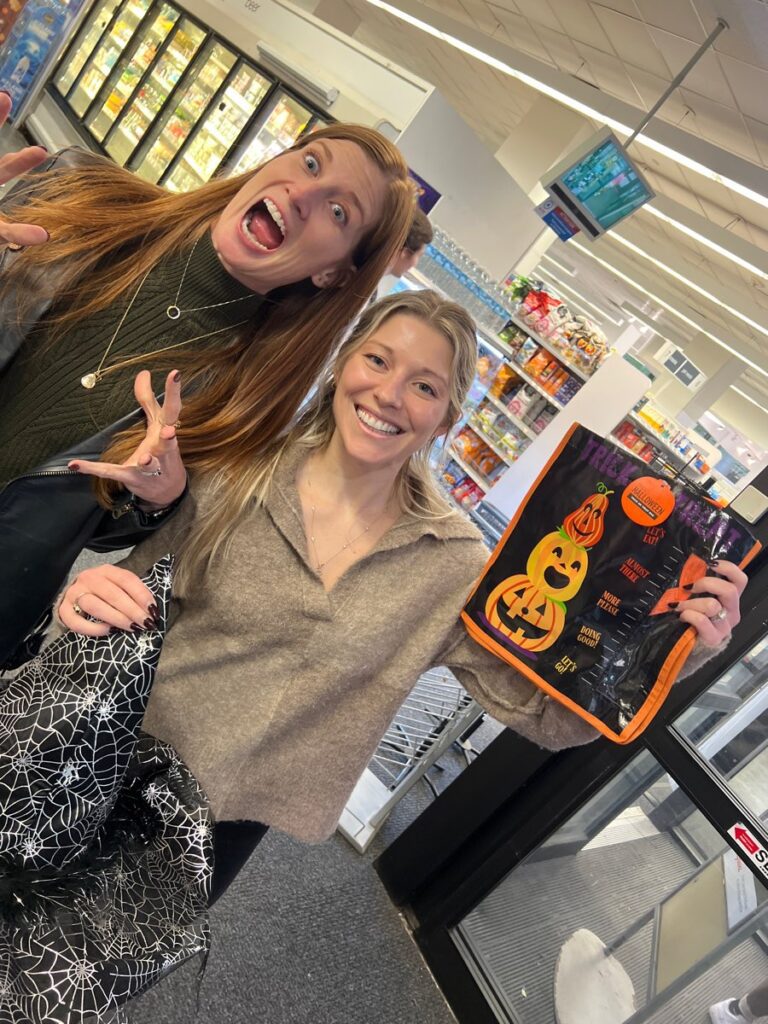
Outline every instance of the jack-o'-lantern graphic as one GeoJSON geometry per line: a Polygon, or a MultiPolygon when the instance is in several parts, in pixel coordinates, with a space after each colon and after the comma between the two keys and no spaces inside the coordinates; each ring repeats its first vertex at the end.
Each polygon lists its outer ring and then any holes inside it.
{"type": "Polygon", "coordinates": [[[552,645],[562,632],[565,620],[565,608],[561,603],[550,598],[525,575],[516,575],[501,582],[491,593],[486,603],[485,613],[490,624],[510,639],[518,647],[533,652],[543,651],[552,645]]]}
{"type": "Polygon", "coordinates": [[[588,567],[588,554],[584,547],[575,542],[561,529],[545,535],[533,549],[528,559],[526,567],[528,576],[532,584],[540,588],[545,595],[564,601],[571,599],[578,591],[586,578],[588,567]]]}
{"type": "Polygon", "coordinates": [[[599,484],[597,493],[590,495],[577,509],[566,516],[563,522],[563,529],[574,542],[586,548],[592,547],[599,542],[603,535],[605,517],[609,502],[607,497],[614,492],[606,488],[604,484],[599,484]]]}

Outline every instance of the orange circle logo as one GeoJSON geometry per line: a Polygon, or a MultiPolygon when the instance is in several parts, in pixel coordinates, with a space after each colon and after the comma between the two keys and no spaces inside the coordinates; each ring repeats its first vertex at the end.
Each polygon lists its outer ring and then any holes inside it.
{"type": "Polygon", "coordinates": [[[664,480],[646,476],[634,480],[624,490],[621,497],[622,509],[630,520],[644,527],[659,525],[668,519],[675,507],[675,497],[668,483],[664,480]]]}

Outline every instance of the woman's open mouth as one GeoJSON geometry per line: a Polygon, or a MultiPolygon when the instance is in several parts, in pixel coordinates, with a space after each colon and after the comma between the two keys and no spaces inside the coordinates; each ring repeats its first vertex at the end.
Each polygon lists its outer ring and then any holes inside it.
{"type": "Polygon", "coordinates": [[[378,436],[387,437],[397,436],[404,431],[396,425],[377,417],[361,406],[355,406],[358,419],[368,430],[378,436]]]}
{"type": "Polygon", "coordinates": [[[248,209],[242,221],[243,231],[247,239],[262,251],[271,252],[279,248],[285,237],[285,223],[278,207],[271,199],[267,198],[258,202],[248,209]]]}

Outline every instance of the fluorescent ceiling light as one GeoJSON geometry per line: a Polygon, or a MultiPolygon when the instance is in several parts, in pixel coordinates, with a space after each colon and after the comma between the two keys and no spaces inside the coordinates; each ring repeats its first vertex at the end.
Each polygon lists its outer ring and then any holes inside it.
{"type": "Polygon", "coordinates": [[[551,263],[560,270],[572,277],[577,276],[577,272],[574,267],[557,259],[548,252],[542,256],[542,259],[551,263]]]}
{"type": "Polygon", "coordinates": [[[624,322],[623,320],[617,320],[609,313],[604,309],[596,305],[580,293],[563,282],[554,274],[550,271],[544,268],[543,272],[555,283],[555,286],[565,292],[569,292],[577,301],[593,309],[599,316],[604,317],[613,323],[617,326],[621,326],[624,322]]]}
{"type": "Polygon", "coordinates": [[[739,310],[715,296],[707,289],[700,286],[662,261],[658,259],[620,234],[613,232],[611,238],[664,271],[676,280],[688,287],[706,299],[724,309],[729,313],[759,332],[768,337],[768,328],[750,318],[739,310]]]}
{"type": "Polygon", "coordinates": [[[670,337],[663,332],[664,325],[659,325],[652,317],[640,310],[632,304],[628,302],[623,302],[620,307],[626,312],[628,316],[638,321],[645,327],[652,331],[660,338],[678,347],[682,347],[681,341],[670,337]]]}
{"type": "Polygon", "coordinates": [[[756,406],[764,412],[768,413],[768,408],[762,405],[755,399],[733,384],[729,387],[742,397],[756,406]]]}
{"type": "MultiPolygon", "coordinates": [[[[613,129],[623,135],[633,135],[634,128],[612,118],[591,106],[521,71],[454,36],[381,0],[366,0],[372,5],[432,36],[441,40],[503,73],[515,78],[539,92],[572,109],[613,129]]],[[[763,195],[721,174],[678,151],[659,142],[641,132],[637,137],[638,141],[687,168],[736,192],[740,195],[764,207],[768,207],[768,195],[763,195]]]]}
{"type": "Polygon", "coordinates": [[[660,211],[652,201],[641,208],[673,226],[678,230],[692,238],[730,261],[735,263],[755,275],[768,280],[768,273],[755,265],[715,242],[708,237],[696,231],[680,221],[660,211]]]}
{"type": "Polygon", "coordinates": [[[768,370],[751,359],[683,313],[678,309],[633,279],[623,273],[610,263],[593,253],[590,248],[572,240],[568,244],[587,255],[620,279],[626,282],[638,291],[652,299],[696,331],[703,334],[724,349],[761,375],[768,378],[768,370]]]}

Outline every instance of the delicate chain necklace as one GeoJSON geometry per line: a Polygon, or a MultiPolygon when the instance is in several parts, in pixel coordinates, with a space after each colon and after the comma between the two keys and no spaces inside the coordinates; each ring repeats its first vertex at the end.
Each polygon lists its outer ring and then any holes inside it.
{"type": "MultiPolygon", "coordinates": [[[[319,557],[314,530],[316,507],[313,501],[310,507],[311,516],[310,525],[310,540],[314,549],[315,571],[321,577],[327,565],[369,532],[384,516],[387,512],[387,507],[358,534],[354,537],[347,540],[345,544],[332,554],[321,562],[319,557]]],[[[311,480],[307,472],[306,477],[309,491],[312,492],[311,480]]]]}
{"type": "MultiPolygon", "coordinates": [[[[95,371],[85,374],[80,381],[83,388],[91,390],[101,381],[107,371],[102,369],[126,319],[153,268],[151,266],[143,276],[120,320],[95,371]]],[[[189,265],[199,240],[199,237],[195,242],[185,265],[173,305],[167,306],[166,313],[171,320],[178,320],[183,313],[200,311],[219,307],[253,297],[253,295],[248,295],[218,303],[181,310],[177,304],[189,265]]],[[[153,355],[169,351],[238,327],[244,324],[245,320],[238,323],[226,326],[162,348],[153,350],[153,355]]]]}

